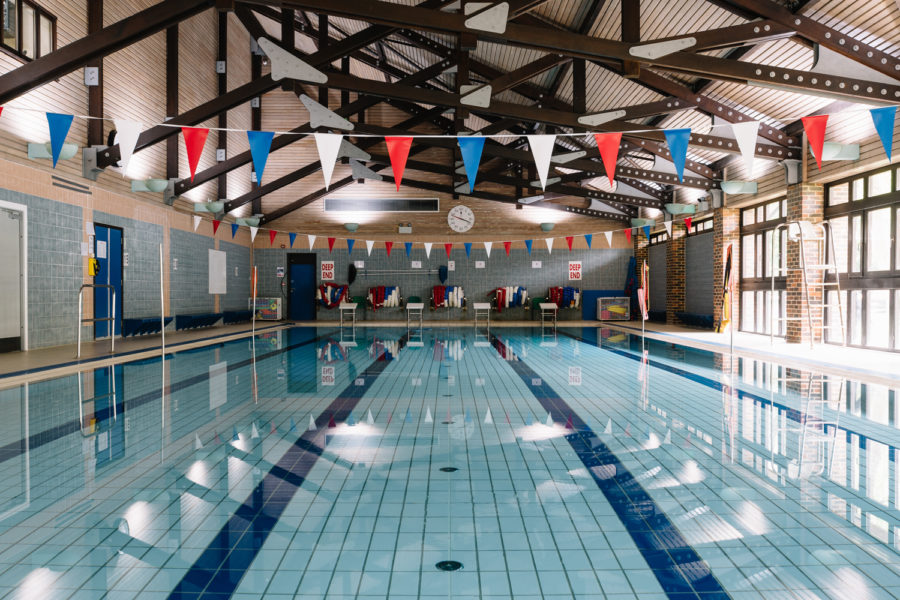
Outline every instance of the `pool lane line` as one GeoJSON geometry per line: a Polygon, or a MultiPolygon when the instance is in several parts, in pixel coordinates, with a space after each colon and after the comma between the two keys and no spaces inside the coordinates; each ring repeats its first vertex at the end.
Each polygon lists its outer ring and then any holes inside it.
{"type": "MultiPolygon", "coordinates": [[[[77,419],[28,436],[28,449],[33,450],[80,430],[80,424],[77,419]]],[[[25,453],[25,438],[0,446],[0,464],[25,453]]],[[[309,344],[319,342],[334,332],[328,332],[307,340],[254,357],[257,362],[309,344]]],[[[195,375],[175,383],[169,383],[165,394],[169,395],[201,382],[209,379],[209,372],[195,375]]],[[[152,401],[158,400],[163,392],[158,388],[128,400],[129,409],[134,409],[152,401]]],[[[251,365],[255,359],[251,357],[228,365],[225,372],[230,372],[251,365]]],[[[112,408],[107,408],[96,412],[98,423],[109,418],[112,413],[112,408]]],[[[125,399],[121,398],[116,404],[117,414],[123,414],[125,399]]],[[[167,355],[167,360],[171,359],[173,355],[167,355]]],[[[62,376],[69,378],[75,374],[62,376]]],[[[118,365],[110,365],[114,369],[118,365]]],[[[120,363],[124,365],[130,363],[120,363]]]]}
{"type": "MultiPolygon", "coordinates": [[[[392,361],[378,357],[346,387],[315,420],[317,430],[304,432],[262,478],[247,498],[236,510],[168,596],[169,600],[223,600],[231,597],[285,510],[324,451],[329,421],[344,422],[363,396],[392,361]]],[[[403,348],[408,337],[408,333],[399,339],[399,348],[403,348]]]]}
{"type": "Polygon", "coordinates": [[[570,416],[574,432],[565,437],[594,480],[618,516],[665,593],[673,600],[706,600],[731,598],[707,564],[689,544],[682,534],[613,452],[588,426],[558,393],[495,335],[491,335],[492,345],[518,375],[547,412],[570,416]]]}

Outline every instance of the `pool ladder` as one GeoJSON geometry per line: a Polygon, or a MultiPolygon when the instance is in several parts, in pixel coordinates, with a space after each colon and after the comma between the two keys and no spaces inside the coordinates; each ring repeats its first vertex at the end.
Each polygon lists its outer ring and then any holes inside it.
{"type": "MultiPolygon", "coordinates": [[[[833,232],[830,224],[826,222],[814,224],[808,221],[791,221],[777,226],[773,232],[773,241],[779,239],[779,231],[786,228],[788,232],[787,241],[799,244],[800,267],[782,268],[775,264],[776,253],[772,252],[770,271],[771,290],[769,299],[770,333],[770,344],[774,344],[775,332],[781,322],[806,320],[810,334],[810,348],[814,347],[818,336],[820,343],[826,339],[826,330],[839,328],[841,333],[840,342],[846,346],[846,335],[839,277],[834,261],[836,256],[833,232]],[[807,307],[806,316],[788,317],[784,315],[774,317],[775,289],[775,277],[785,276],[792,271],[801,271],[803,301],[807,307]],[[826,310],[838,310],[838,324],[829,325],[826,310]],[[807,256],[807,242],[816,242],[816,258],[807,256]],[[835,292],[836,303],[828,303],[830,292],[835,292]],[[819,324],[820,328],[815,328],[813,324],[819,324]],[[828,252],[826,257],[826,243],[828,252]]],[[[787,251],[787,243],[780,250],[783,257],[787,251]]]]}
{"type": "Polygon", "coordinates": [[[810,372],[805,376],[778,378],[779,383],[792,383],[805,384],[799,427],[785,430],[798,433],[798,459],[792,459],[788,466],[789,477],[804,479],[814,475],[821,475],[828,469],[827,477],[831,476],[837,444],[837,433],[839,428],[840,410],[847,381],[842,377],[829,378],[823,374],[810,372]],[[833,402],[828,399],[828,386],[837,385],[837,398],[833,402]],[[826,409],[833,410],[834,419],[827,418],[826,409]]]}

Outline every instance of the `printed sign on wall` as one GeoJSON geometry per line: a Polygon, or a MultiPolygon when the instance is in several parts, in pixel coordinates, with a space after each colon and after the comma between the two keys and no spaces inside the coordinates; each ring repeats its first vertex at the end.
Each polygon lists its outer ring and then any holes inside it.
{"type": "Polygon", "coordinates": [[[323,281],[330,281],[334,280],[334,276],[335,264],[333,261],[321,261],[320,266],[320,279],[323,281]]]}
{"type": "Polygon", "coordinates": [[[475,268],[478,269],[484,269],[485,267],[485,261],[475,261],[475,268]]]}
{"type": "Polygon", "coordinates": [[[326,386],[333,386],[335,383],[335,368],[332,366],[321,366],[321,375],[320,379],[321,385],[326,386]]]}
{"type": "Polygon", "coordinates": [[[569,261],[569,267],[568,271],[569,277],[567,278],[571,281],[578,280],[579,282],[582,278],[582,261],[569,261]]]}
{"type": "Polygon", "coordinates": [[[421,269],[422,267],[422,262],[420,261],[411,261],[411,268],[416,269],[421,269]]]}
{"type": "Polygon", "coordinates": [[[532,268],[534,269],[538,269],[542,268],[542,261],[538,260],[534,260],[533,262],[532,260],[532,268]]]}
{"type": "Polygon", "coordinates": [[[582,374],[580,366],[568,366],[568,379],[569,385],[576,386],[580,386],[582,382],[582,374]]]}

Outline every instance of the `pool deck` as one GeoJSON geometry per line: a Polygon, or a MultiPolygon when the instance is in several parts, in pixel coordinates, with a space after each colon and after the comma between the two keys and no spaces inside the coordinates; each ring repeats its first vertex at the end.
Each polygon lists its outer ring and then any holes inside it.
{"type": "MultiPolygon", "coordinates": [[[[736,356],[777,362],[900,388],[900,353],[819,344],[812,351],[807,344],[789,344],[777,337],[771,346],[769,336],[734,331],[734,352],[736,356]]],[[[0,387],[6,387],[37,378],[60,376],[87,367],[96,368],[127,361],[151,358],[161,352],[160,335],[150,335],[116,340],[116,351],[114,355],[109,354],[109,340],[83,342],[81,359],[75,359],[75,344],[0,355],[0,387]]],[[[646,338],[717,352],[728,352],[731,347],[731,334],[658,323],[647,322],[645,328],[646,338]]],[[[252,331],[249,323],[166,333],[166,353],[247,337],[252,331]]],[[[559,321],[559,328],[584,327],[602,327],[633,334],[641,334],[641,321],[613,322],[583,321],[559,321]]],[[[256,328],[258,332],[271,331],[290,326],[339,327],[339,320],[306,322],[260,322],[256,328]]],[[[396,328],[405,326],[407,322],[399,320],[357,320],[358,327],[396,328]]],[[[491,321],[490,328],[524,328],[540,326],[537,320],[491,321]]],[[[473,321],[435,320],[424,321],[424,327],[474,327],[473,321]]]]}

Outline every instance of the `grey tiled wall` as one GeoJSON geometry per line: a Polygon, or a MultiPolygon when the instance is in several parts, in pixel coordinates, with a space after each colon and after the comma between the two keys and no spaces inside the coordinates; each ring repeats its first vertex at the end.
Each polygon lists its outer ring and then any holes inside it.
{"type": "Polygon", "coordinates": [[[667,295],[666,289],[667,269],[667,251],[668,243],[664,243],[651,246],[648,253],[648,263],[650,275],[650,304],[651,310],[658,311],[665,311],[667,295]]]}
{"type": "Polygon", "coordinates": [[[28,209],[28,319],[29,347],[34,348],[51,346],[76,342],[77,296],[82,279],[81,242],[84,238],[82,208],[22,193],[0,189],[0,200],[26,205],[28,209]]]}
{"type": "Polygon", "coordinates": [[[685,239],[685,311],[690,313],[703,314],[712,314],[714,297],[713,284],[713,236],[713,232],[697,235],[692,235],[685,239]]]}
{"type": "Polygon", "coordinates": [[[123,228],[123,250],[128,256],[128,265],[124,266],[123,301],[123,318],[134,318],[159,316],[160,310],[159,288],[160,284],[159,246],[163,241],[163,226],[94,211],[94,223],[123,228]]]}
{"type": "Polygon", "coordinates": [[[249,247],[242,246],[229,242],[219,241],[219,249],[226,252],[227,256],[226,262],[227,268],[227,293],[220,301],[220,310],[246,310],[248,306],[248,300],[250,296],[251,280],[250,272],[251,268],[249,247]]]}
{"type": "MultiPolygon", "coordinates": [[[[581,260],[583,265],[583,280],[571,284],[584,290],[617,289],[624,285],[629,259],[632,255],[631,249],[601,249],[568,251],[563,240],[556,240],[564,243],[550,254],[536,243],[530,256],[525,249],[512,249],[508,258],[501,244],[496,244],[488,259],[481,243],[474,245],[469,259],[462,247],[451,252],[451,260],[455,261],[456,271],[449,272],[448,285],[462,285],[470,304],[488,300],[487,292],[501,285],[521,285],[527,288],[530,296],[544,296],[550,286],[570,284],[567,279],[569,261],[581,260]],[[485,261],[485,269],[475,269],[475,261],[485,261]],[[532,269],[532,261],[542,261],[541,269],[532,269]]],[[[408,259],[403,244],[396,244],[388,258],[382,243],[367,257],[364,241],[358,240],[350,257],[342,240],[336,244],[333,254],[326,249],[316,250],[317,262],[324,259],[333,259],[336,265],[336,283],[346,283],[349,261],[365,261],[365,269],[360,269],[349,291],[352,296],[364,296],[369,287],[380,285],[399,285],[404,298],[415,295],[427,303],[431,296],[431,287],[440,283],[437,274],[412,274],[411,261],[422,261],[421,272],[436,270],[448,260],[443,247],[435,245],[428,260],[420,243],[414,246],[408,259]],[[399,274],[378,274],[380,270],[406,271],[399,274]]],[[[255,263],[259,268],[259,293],[260,297],[281,296],[280,281],[276,277],[276,266],[286,266],[288,249],[255,249],[254,254],[255,263]]],[[[406,320],[405,310],[381,309],[376,312],[367,311],[366,318],[406,320]]],[[[498,320],[531,318],[531,314],[521,309],[511,309],[491,316],[498,320]]],[[[472,320],[472,313],[451,308],[450,319],[472,320]]],[[[425,319],[447,319],[446,310],[426,311],[425,319]]],[[[560,319],[581,319],[580,311],[561,311],[560,319]]],[[[320,308],[319,319],[336,318],[337,314],[320,308]]]]}
{"type": "Polygon", "coordinates": [[[209,294],[209,284],[208,267],[209,263],[208,250],[214,248],[214,240],[210,237],[176,229],[170,229],[170,247],[169,258],[170,280],[170,315],[205,313],[215,312],[214,295],[209,294]],[[177,268],[174,267],[177,258],[177,268]]]}

